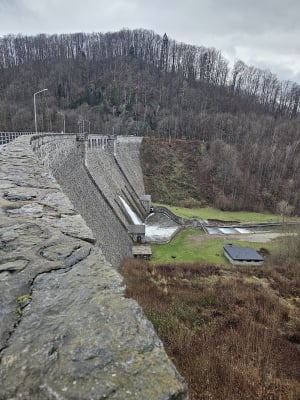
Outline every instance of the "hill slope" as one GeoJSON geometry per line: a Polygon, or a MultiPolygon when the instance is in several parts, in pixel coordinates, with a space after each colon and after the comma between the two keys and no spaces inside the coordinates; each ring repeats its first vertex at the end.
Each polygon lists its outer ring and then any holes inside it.
{"type": "MultiPolygon", "coordinates": [[[[251,67],[238,60],[231,70],[227,61],[216,49],[193,46],[176,42],[165,35],[161,37],[153,32],[141,29],[132,31],[128,30],[112,33],[23,36],[8,36],[0,39],[0,131],[34,130],[33,105],[33,93],[46,87],[49,91],[36,95],[38,131],[62,131],[65,122],[67,132],[76,132],[83,129],[103,134],[136,135],[158,138],[168,143],[157,150],[157,154],[149,154],[159,167],[163,164],[157,161],[158,154],[164,159],[162,171],[156,183],[149,183],[149,192],[153,192],[156,199],[197,205],[204,200],[223,208],[246,208],[252,210],[274,210],[282,200],[299,212],[300,208],[299,190],[300,186],[299,165],[300,126],[299,113],[300,87],[296,83],[279,81],[276,76],[269,71],[251,67]],[[179,146],[177,139],[200,140],[194,147],[186,143],[179,146]]],[[[157,167],[147,161],[152,171],[157,167]]]]}
{"type": "MultiPolygon", "coordinates": [[[[286,214],[291,213],[300,213],[300,196],[299,192],[300,182],[300,159],[297,142],[292,145],[283,142],[287,132],[282,127],[280,144],[271,145],[271,141],[264,137],[264,142],[255,141],[251,143],[251,137],[245,137],[242,143],[229,143],[224,140],[217,139],[208,141],[168,140],[150,138],[144,139],[141,155],[141,160],[144,173],[145,187],[147,193],[152,193],[152,201],[189,207],[208,204],[226,210],[272,211],[286,214]]],[[[277,140],[280,140],[280,132],[278,128],[277,140]]]]}

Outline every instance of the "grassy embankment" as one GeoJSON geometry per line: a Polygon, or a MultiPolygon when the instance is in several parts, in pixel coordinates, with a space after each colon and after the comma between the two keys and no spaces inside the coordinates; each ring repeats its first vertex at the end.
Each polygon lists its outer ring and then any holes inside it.
{"type": "MultiPolygon", "coordinates": [[[[258,250],[264,248],[271,252],[275,245],[273,242],[263,243],[257,243],[235,240],[229,235],[219,239],[209,235],[204,235],[202,231],[198,229],[186,229],[178,234],[170,243],[162,245],[152,245],[153,256],[152,263],[185,262],[200,262],[220,264],[227,264],[229,263],[223,254],[223,248],[224,242],[228,242],[243,246],[249,246],[258,250]]],[[[249,212],[226,212],[209,207],[193,209],[173,206],[168,206],[160,204],[169,208],[174,213],[179,216],[186,218],[194,218],[211,219],[225,221],[236,221],[246,223],[253,222],[257,223],[262,222],[277,222],[279,217],[273,214],[268,214],[249,212]]]]}
{"type": "Polygon", "coordinates": [[[224,234],[224,239],[215,239],[208,235],[204,235],[202,230],[189,228],[181,232],[169,243],[152,245],[153,257],[151,263],[157,263],[161,264],[166,263],[188,263],[199,262],[217,264],[227,264],[229,263],[223,254],[223,249],[224,241],[236,244],[241,246],[252,247],[259,251],[262,247],[270,252],[274,247],[274,243],[256,243],[243,241],[239,241],[230,239],[230,235],[226,237],[224,234]]]}
{"type": "Polygon", "coordinates": [[[181,217],[188,218],[200,218],[204,220],[211,220],[230,221],[234,221],[242,223],[258,223],[277,222],[281,222],[282,220],[280,216],[275,214],[262,213],[242,211],[222,211],[213,207],[191,208],[180,207],[158,203],[154,203],[154,205],[164,206],[168,208],[175,214],[181,217]]]}

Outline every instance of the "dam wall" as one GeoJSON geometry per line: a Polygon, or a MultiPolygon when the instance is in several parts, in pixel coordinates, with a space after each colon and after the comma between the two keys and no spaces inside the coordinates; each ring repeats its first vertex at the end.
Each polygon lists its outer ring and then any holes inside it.
{"type": "Polygon", "coordinates": [[[115,157],[116,161],[128,179],[137,194],[141,196],[145,194],[145,190],[142,169],[140,161],[140,147],[142,143],[142,138],[134,136],[118,136],[116,141],[115,152],[115,157]]]}
{"type": "Polygon", "coordinates": [[[85,156],[86,166],[91,174],[97,185],[101,190],[113,208],[116,214],[125,225],[132,224],[131,220],[124,209],[121,201],[120,196],[124,199],[142,220],[145,220],[146,212],[142,205],[139,197],[125,175],[122,170],[116,162],[115,157],[108,149],[103,149],[88,149],[85,156]]]}
{"type": "MultiPolygon", "coordinates": [[[[33,136],[31,143],[33,148],[43,161],[44,165],[50,169],[65,193],[74,205],[76,209],[83,218],[95,236],[97,246],[98,244],[105,256],[113,265],[118,266],[125,257],[131,256],[131,251],[132,241],[128,235],[125,216],[118,207],[115,199],[117,198],[117,187],[113,185],[112,173],[116,169],[106,156],[101,165],[101,156],[97,150],[89,159],[96,159],[89,171],[84,155],[86,143],[77,141],[75,134],[62,135],[57,135],[46,135],[33,136]],[[101,166],[98,168],[97,158],[101,166]]],[[[116,184],[121,184],[121,179],[116,180],[116,184]]]]}
{"type": "Polygon", "coordinates": [[[128,136],[118,136],[116,140],[115,153],[115,158],[120,167],[135,191],[139,196],[145,194],[145,191],[143,179],[143,173],[141,168],[140,157],[140,148],[142,141],[142,137],[128,136]]]}
{"type": "Polygon", "coordinates": [[[8,144],[5,150],[0,149],[0,303],[0,400],[7,400],[92,400],[184,400],[188,398],[186,385],[167,356],[159,339],[137,303],[125,297],[122,278],[105,254],[116,251],[118,256],[110,255],[116,265],[128,244],[123,225],[110,206],[97,189],[91,175],[82,162],[82,143],[77,143],[75,135],[50,135],[46,136],[23,136],[8,144]],[[110,234],[117,244],[110,243],[106,240],[110,234]],[[101,237],[101,229],[106,232],[101,237]]]}

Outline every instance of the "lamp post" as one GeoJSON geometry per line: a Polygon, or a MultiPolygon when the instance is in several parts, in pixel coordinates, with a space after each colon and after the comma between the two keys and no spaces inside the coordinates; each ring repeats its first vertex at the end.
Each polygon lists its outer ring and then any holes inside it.
{"type": "Polygon", "coordinates": [[[63,133],[65,133],[65,114],[59,111],[58,114],[62,115],[63,117],[63,133]]]}
{"type": "Polygon", "coordinates": [[[49,89],[44,89],[39,91],[35,93],[34,94],[34,111],[35,127],[35,131],[37,134],[37,120],[36,105],[36,101],[35,96],[40,93],[48,90],[49,89]]]}
{"type": "Polygon", "coordinates": [[[90,121],[88,120],[83,120],[88,123],[88,132],[90,135],[90,121]]]}
{"type": "Polygon", "coordinates": [[[81,116],[78,118],[78,125],[79,133],[83,133],[83,120],[81,116]]]}

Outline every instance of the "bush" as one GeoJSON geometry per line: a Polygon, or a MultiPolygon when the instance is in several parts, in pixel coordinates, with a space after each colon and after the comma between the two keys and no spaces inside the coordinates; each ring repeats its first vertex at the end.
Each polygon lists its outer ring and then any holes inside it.
{"type": "Polygon", "coordinates": [[[198,264],[150,265],[143,261],[127,260],[123,267],[123,271],[128,295],[138,300],[162,339],[168,354],[188,383],[191,400],[214,399],[247,400],[297,400],[300,395],[300,359],[298,321],[300,314],[299,309],[294,303],[293,314],[279,296],[292,294],[295,288],[299,290],[299,271],[288,268],[254,267],[246,269],[242,267],[217,267],[198,264]],[[283,285],[284,279],[290,284],[283,285]]]}

